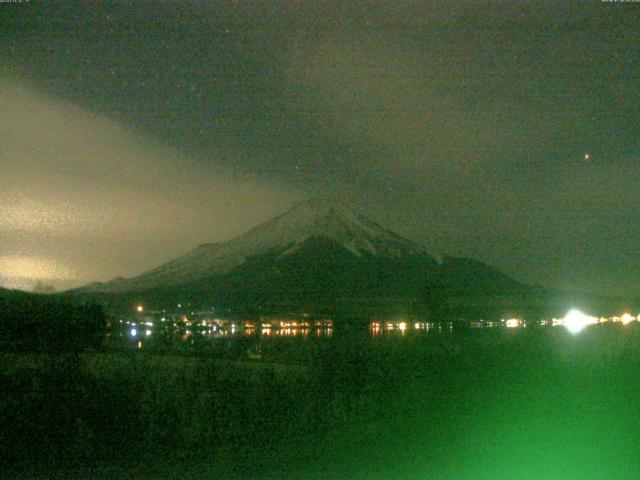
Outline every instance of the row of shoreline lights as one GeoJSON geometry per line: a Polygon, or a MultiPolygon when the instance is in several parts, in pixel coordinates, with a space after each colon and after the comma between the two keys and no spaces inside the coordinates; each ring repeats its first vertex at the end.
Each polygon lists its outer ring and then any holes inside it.
{"type": "MultiPolygon", "coordinates": [[[[609,322],[619,322],[625,325],[637,320],[640,321],[640,314],[637,318],[630,314],[626,313],[619,317],[616,316],[611,318],[601,317],[600,318],[588,315],[577,309],[572,309],[562,318],[553,318],[550,323],[554,326],[564,326],[570,333],[575,334],[579,333],[588,326],[591,325],[609,322]]],[[[510,328],[518,327],[522,325],[522,320],[518,319],[510,319],[506,321],[506,326],[510,328]]]]}
{"type": "MultiPolygon", "coordinates": [[[[601,323],[608,320],[603,318],[599,319],[597,317],[589,316],[577,309],[572,309],[561,319],[552,319],[553,325],[563,325],[570,333],[575,334],[579,333],[585,328],[590,325],[601,323]]],[[[614,320],[619,321],[626,325],[637,318],[625,312],[621,317],[614,320]]],[[[507,327],[512,327],[519,326],[520,321],[516,319],[509,319],[507,322],[507,327]]],[[[142,305],[138,305],[136,309],[137,313],[141,313],[145,310],[142,305]]],[[[400,330],[403,331],[406,329],[406,323],[402,321],[399,325],[400,330]]],[[[134,337],[135,335],[135,330],[131,330],[134,337]]],[[[146,334],[149,335],[151,332],[147,330],[146,334]]],[[[640,321],[640,316],[639,314],[637,320],[640,321]]]]}
{"type": "MultiPolygon", "coordinates": [[[[541,325],[563,326],[572,334],[580,333],[583,329],[590,325],[611,322],[626,325],[634,321],[640,322],[640,314],[636,317],[628,313],[625,313],[619,317],[596,317],[590,316],[577,309],[571,309],[562,319],[554,318],[550,320],[542,320],[541,325]]],[[[397,330],[404,334],[409,325],[405,322],[396,323],[389,321],[387,322],[375,321],[369,325],[374,334],[381,334],[384,325],[386,330],[397,330]]],[[[511,318],[498,322],[488,322],[488,326],[499,326],[501,324],[508,328],[516,328],[527,325],[521,318],[511,318]]],[[[429,331],[429,323],[417,322],[414,327],[416,330],[422,329],[425,324],[429,331]]]]}
{"type": "Polygon", "coordinates": [[[580,333],[585,328],[590,325],[608,322],[608,321],[619,322],[625,325],[637,320],[640,321],[640,315],[637,317],[625,312],[622,316],[610,319],[603,317],[599,318],[587,315],[579,310],[577,309],[572,309],[567,313],[563,319],[554,319],[553,322],[564,326],[570,333],[575,334],[580,333]]]}

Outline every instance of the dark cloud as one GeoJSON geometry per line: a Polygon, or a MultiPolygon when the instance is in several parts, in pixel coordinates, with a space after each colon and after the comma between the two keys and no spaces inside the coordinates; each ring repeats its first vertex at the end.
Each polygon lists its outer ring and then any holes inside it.
{"type": "Polygon", "coordinates": [[[1,107],[0,157],[6,165],[3,232],[38,231],[53,257],[85,272],[81,280],[135,273],[203,241],[224,239],[312,194],[338,195],[403,234],[426,242],[434,252],[470,255],[488,261],[525,281],[611,292],[638,292],[640,263],[634,245],[640,223],[636,212],[639,146],[637,125],[640,100],[638,4],[543,2],[250,2],[161,2],[33,4],[1,4],[7,43],[0,53],[11,94],[10,106],[1,107]],[[73,261],[61,252],[67,241],[85,254],[73,261]]]}

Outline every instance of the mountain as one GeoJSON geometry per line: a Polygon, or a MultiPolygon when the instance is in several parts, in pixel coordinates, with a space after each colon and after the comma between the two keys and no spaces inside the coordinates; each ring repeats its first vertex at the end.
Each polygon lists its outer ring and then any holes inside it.
{"type": "Polygon", "coordinates": [[[244,234],[226,243],[209,243],[201,245],[186,254],[156,268],[129,279],[118,278],[106,283],[94,283],[81,288],[88,292],[124,292],[184,284],[233,271],[251,258],[267,254],[275,258],[290,256],[303,247],[310,238],[322,238],[332,240],[352,255],[360,259],[369,257],[404,259],[419,257],[435,266],[436,262],[421,246],[385,229],[376,223],[345,206],[330,201],[314,199],[301,203],[287,212],[250,230],[244,234]]]}
{"type": "Polygon", "coordinates": [[[431,306],[442,303],[443,297],[478,296],[494,296],[519,291],[523,285],[476,260],[448,257],[438,262],[419,244],[399,236],[346,206],[325,200],[309,200],[225,243],[212,243],[201,245],[186,254],[133,278],[118,278],[106,283],[93,283],[69,293],[128,305],[133,300],[166,305],[190,302],[197,305],[223,305],[237,309],[272,311],[314,307],[320,309],[346,303],[372,310],[395,304],[431,306]]]}
{"type": "Polygon", "coordinates": [[[515,286],[520,285],[511,278],[486,264],[482,262],[468,258],[452,257],[444,257],[437,271],[437,277],[433,282],[446,291],[451,294],[468,294],[476,292],[483,293],[498,293],[510,290],[515,286]]]}

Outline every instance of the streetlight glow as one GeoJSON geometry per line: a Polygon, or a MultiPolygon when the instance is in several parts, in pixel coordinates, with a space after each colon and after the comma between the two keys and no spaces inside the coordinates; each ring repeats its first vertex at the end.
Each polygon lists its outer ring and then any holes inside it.
{"type": "Polygon", "coordinates": [[[562,320],[562,324],[570,333],[575,334],[579,333],[587,326],[598,322],[597,318],[589,316],[580,311],[576,309],[571,309],[565,316],[562,320]]]}
{"type": "Polygon", "coordinates": [[[628,324],[636,319],[635,317],[628,313],[624,313],[620,318],[620,321],[624,324],[622,325],[626,325],[628,324]]]}

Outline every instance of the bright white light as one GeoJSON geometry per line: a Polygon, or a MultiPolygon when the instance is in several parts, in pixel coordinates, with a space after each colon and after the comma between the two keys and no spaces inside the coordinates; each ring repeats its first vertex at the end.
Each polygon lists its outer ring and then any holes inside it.
{"type": "Polygon", "coordinates": [[[562,320],[562,324],[570,333],[575,334],[579,333],[587,326],[598,322],[597,318],[589,316],[580,311],[576,309],[571,309],[565,316],[562,320]]]}
{"type": "Polygon", "coordinates": [[[131,329],[130,333],[132,337],[136,337],[137,333],[137,331],[134,327],[133,329],[131,329]]]}
{"type": "Polygon", "coordinates": [[[515,318],[511,318],[511,319],[506,320],[506,327],[509,328],[515,328],[519,327],[521,323],[520,319],[515,318]]]}
{"type": "Polygon", "coordinates": [[[147,336],[151,335],[152,331],[150,330],[146,330],[145,332],[146,336],[147,336]]]}
{"type": "Polygon", "coordinates": [[[626,325],[635,320],[635,317],[634,317],[628,313],[624,313],[620,318],[620,321],[624,324],[622,325],[626,325]]]}

